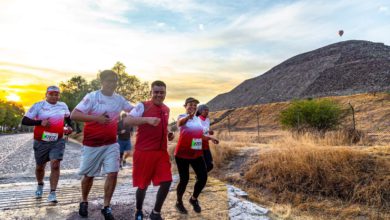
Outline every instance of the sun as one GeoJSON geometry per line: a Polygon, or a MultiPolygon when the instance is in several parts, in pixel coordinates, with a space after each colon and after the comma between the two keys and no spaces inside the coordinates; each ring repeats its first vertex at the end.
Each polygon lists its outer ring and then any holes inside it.
{"type": "Polygon", "coordinates": [[[12,93],[6,96],[7,101],[19,102],[21,100],[20,96],[16,95],[18,94],[12,93]]]}

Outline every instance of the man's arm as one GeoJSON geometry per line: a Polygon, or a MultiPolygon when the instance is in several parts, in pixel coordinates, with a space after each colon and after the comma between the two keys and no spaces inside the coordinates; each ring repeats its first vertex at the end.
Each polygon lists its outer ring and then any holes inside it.
{"type": "Polygon", "coordinates": [[[76,109],[74,109],[71,114],[70,117],[70,119],[81,122],[92,122],[94,121],[103,124],[108,124],[110,121],[110,119],[105,115],[104,114],[99,116],[91,115],[86,114],[76,109]]]}
{"type": "Polygon", "coordinates": [[[153,126],[157,126],[160,122],[161,121],[160,118],[154,117],[134,117],[130,115],[123,120],[125,126],[136,126],[144,124],[149,124],[153,126]]]}
{"type": "Polygon", "coordinates": [[[211,140],[214,144],[218,144],[220,142],[218,140],[212,137],[203,135],[202,138],[203,140],[207,141],[211,140]]]}
{"type": "Polygon", "coordinates": [[[192,119],[194,117],[195,113],[190,113],[192,114],[189,114],[185,117],[179,118],[177,122],[177,127],[180,127],[186,124],[188,120],[192,119]]]}
{"type": "Polygon", "coordinates": [[[22,125],[31,126],[38,126],[49,127],[50,125],[49,120],[47,119],[39,120],[35,120],[36,116],[37,116],[39,111],[42,107],[43,103],[41,102],[37,103],[35,103],[29,110],[23,118],[21,123],[22,125]]]}
{"type": "Polygon", "coordinates": [[[42,122],[42,120],[37,120],[31,119],[25,116],[24,116],[21,123],[22,125],[31,126],[40,126],[42,122]]]}
{"type": "Polygon", "coordinates": [[[153,126],[157,126],[160,123],[161,119],[156,117],[143,117],[144,109],[144,105],[141,101],[141,103],[138,103],[135,108],[133,108],[126,118],[123,119],[124,126],[136,126],[144,124],[149,124],[153,126]]]}

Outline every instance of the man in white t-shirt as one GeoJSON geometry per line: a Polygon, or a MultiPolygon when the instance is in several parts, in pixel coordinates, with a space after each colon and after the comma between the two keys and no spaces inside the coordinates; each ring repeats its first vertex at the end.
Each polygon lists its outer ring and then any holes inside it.
{"type": "Polygon", "coordinates": [[[63,138],[64,132],[64,121],[68,123],[66,135],[72,132],[70,119],[69,117],[70,113],[67,105],[63,102],[59,102],[60,94],[60,89],[56,86],[48,86],[46,93],[46,100],[35,103],[24,116],[22,120],[22,125],[34,126],[34,142],[33,146],[36,163],[36,168],[35,172],[38,185],[34,196],[38,199],[42,197],[46,162],[50,162],[51,169],[50,180],[50,192],[48,198],[48,202],[57,203],[56,190],[60,174],[60,162],[63,158],[65,147],[65,142],[63,138]]]}
{"type": "Polygon", "coordinates": [[[81,183],[82,191],[82,201],[80,204],[79,215],[82,217],[88,217],[88,195],[93,184],[94,177],[100,175],[101,168],[103,167],[103,172],[107,175],[104,190],[104,206],[101,211],[106,219],[114,219],[110,205],[111,198],[115,189],[119,167],[119,161],[120,157],[119,146],[117,142],[117,126],[121,111],[130,112],[132,105],[122,96],[114,92],[117,87],[118,77],[117,73],[111,70],[106,70],[100,73],[101,89],[87,94],[84,98],[75,108],[72,112],[71,117],[73,120],[85,122],[83,144],[83,151],[79,174],[84,176],[81,183]]]}

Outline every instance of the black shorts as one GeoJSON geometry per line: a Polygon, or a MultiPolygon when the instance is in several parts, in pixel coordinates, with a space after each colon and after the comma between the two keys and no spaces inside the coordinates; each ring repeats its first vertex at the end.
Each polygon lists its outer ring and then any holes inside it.
{"type": "Polygon", "coordinates": [[[51,160],[62,160],[65,148],[65,142],[63,138],[59,139],[59,140],[51,142],[40,141],[34,140],[34,142],[33,146],[36,163],[38,165],[42,165],[51,160]]]}

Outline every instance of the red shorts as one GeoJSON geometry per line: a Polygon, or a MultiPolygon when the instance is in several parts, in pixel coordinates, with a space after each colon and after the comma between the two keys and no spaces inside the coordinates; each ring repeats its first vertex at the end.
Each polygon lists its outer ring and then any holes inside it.
{"type": "Polygon", "coordinates": [[[167,151],[143,151],[135,150],[133,154],[133,186],[141,189],[145,189],[152,181],[154,186],[160,185],[161,182],[168,182],[172,181],[171,165],[169,155],[167,151]]]}

